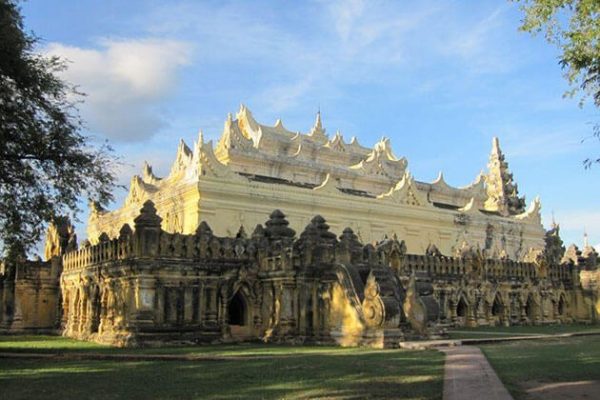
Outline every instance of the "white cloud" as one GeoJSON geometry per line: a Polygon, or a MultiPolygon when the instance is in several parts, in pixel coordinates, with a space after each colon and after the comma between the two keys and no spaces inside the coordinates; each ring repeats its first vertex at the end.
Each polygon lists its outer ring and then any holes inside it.
{"type": "Polygon", "coordinates": [[[173,90],[176,84],[177,69],[189,62],[190,48],[186,43],[172,40],[152,39],[139,39],[135,40],[104,40],[99,43],[99,49],[91,49],[69,46],[59,43],[50,43],[43,52],[52,55],[57,55],[67,60],[69,68],[63,73],[65,79],[77,86],[86,95],[84,104],[80,107],[83,118],[92,132],[115,140],[128,141],[151,137],[164,123],[156,108],[159,102],[167,97],[173,90]]]}
{"type": "Polygon", "coordinates": [[[393,3],[342,0],[317,2],[302,18],[308,22],[307,31],[289,29],[270,9],[262,9],[254,3],[222,3],[216,7],[203,3],[186,2],[154,9],[142,21],[152,34],[193,37],[198,44],[199,63],[234,66],[244,73],[255,72],[258,78],[263,74],[273,73],[260,90],[254,92],[253,99],[245,99],[263,110],[278,112],[292,107],[303,101],[315,102],[326,93],[334,93],[345,84],[362,84],[368,81],[388,82],[401,76],[397,68],[414,68],[413,61],[407,55],[416,38],[430,33],[421,30],[432,25],[442,8],[433,4],[403,6],[393,3]]]}

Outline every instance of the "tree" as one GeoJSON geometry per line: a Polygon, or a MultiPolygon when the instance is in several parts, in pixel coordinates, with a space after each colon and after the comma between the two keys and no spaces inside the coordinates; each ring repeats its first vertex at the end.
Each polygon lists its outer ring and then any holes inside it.
{"type": "Polygon", "coordinates": [[[112,198],[111,190],[115,181],[115,159],[107,143],[93,146],[90,138],[81,134],[82,122],[77,111],[75,99],[80,98],[75,88],[60,79],[57,74],[66,67],[64,62],[56,57],[47,57],[34,52],[39,39],[32,34],[25,32],[20,9],[15,0],[0,0],[0,254],[10,260],[25,255],[40,238],[47,223],[63,215],[75,217],[79,209],[78,204],[82,195],[101,204],[107,204],[112,198]]]}
{"type": "Polygon", "coordinates": [[[526,14],[520,29],[532,33],[538,33],[544,30],[546,39],[561,48],[560,64],[565,70],[565,76],[572,86],[572,93],[582,89],[584,97],[591,95],[596,106],[600,108],[600,1],[596,0],[514,0],[524,3],[521,7],[526,14]]]}
{"type": "MultiPolygon", "coordinates": [[[[565,77],[571,86],[571,90],[566,95],[581,93],[581,105],[586,98],[591,97],[596,107],[600,109],[600,0],[512,0],[523,3],[521,7],[526,14],[520,29],[527,32],[535,34],[544,31],[546,39],[560,48],[561,54],[559,63],[565,71],[565,77]]],[[[594,126],[593,136],[600,140],[600,123],[594,126]]],[[[584,164],[588,167],[595,162],[600,164],[600,158],[584,160],[584,164]]]]}

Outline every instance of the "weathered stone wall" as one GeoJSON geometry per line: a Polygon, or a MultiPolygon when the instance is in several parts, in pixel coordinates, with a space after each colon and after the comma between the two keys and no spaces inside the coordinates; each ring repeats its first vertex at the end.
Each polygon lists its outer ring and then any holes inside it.
{"type": "Polygon", "coordinates": [[[349,227],[339,238],[330,232],[327,223],[317,215],[297,238],[281,211],[274,211],[264,227],[260,224],[250,236],[242,230],[234,237],[216,237],[205,222],[191,235],[167,233],[161,229],[161,220],[151,202],[146,202],[132,229],[125,224],[116,240],[104,235],[98,245],[87,246],[63,256],[64,271],[61,278],[63,327],[66,336],[119,345],[154,344],[183,341],[187,342],[241,340],[335,342],[344,345],[366,344],[376,346],[392,345],[405,338],[427,335],[446,325],[466,326],[559,323],[597,320],[591,305],[598,288],[580,282],[581,265],[588,265],[588,275],[596,271],[584,257],[559,264],[549,264],[541,254],[530,263],[488,258],[478,249],[464,248],[458,257],[445,257],[432,245],[425,255],[406,254],[405,243],[395,238],[363,246],[349,227]]]}
{"type": "Polygon", "coordinates": [[[59,317],[60,299],[59,279],[61,271],[61,261],[58,257],[47,262],[23,260],[13,264],[5,264],[0,272],[0,332],[4,333],[35,332],[53,332],[57,330],[59,317]]]}

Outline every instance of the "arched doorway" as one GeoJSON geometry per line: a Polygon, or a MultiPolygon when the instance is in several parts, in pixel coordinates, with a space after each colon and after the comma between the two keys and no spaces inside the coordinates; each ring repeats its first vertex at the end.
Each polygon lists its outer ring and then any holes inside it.
{"type": "Polygon", "coordinates": [[[494,298],[491,309],[491,317],[492,323],[497,324],[501,323],[503,319],[504,310],[504,306],[501,299],[499,294],[497,293],[494,298]]]}
{"type": "Polygon", "coordinates": [[[532,295],[529,295],[527,299],[526,305],[525,308],[526,315],[530,323],[534,323],[537,314],[536,310],[537,306],[534,300],[532,295]]]}
{"type": "Polygon", "coordinates": [[[231,325],[243,326],[246,325],[246,315],[247,313],[245,300],[238,290],[228,303],[228,324],[231,325]]]}
{"type": "Polygon", "coordinates": [[[247,301],[244,295],[243,295],[239,289],[230,299],[227,305],[227,322],[230,329],[231,337],[235,339],[243,339],[251,335],[248,305],[247,301]]]}
{"type": "Polygon", "coordinates": [[[503,305],[500,298],[498,294],[497,294],[494,299],[492,306],[491,311],[492,316],[497,317],[501,316],[503,312],[503,305]]]}
{"type": "Polygon", "coordinates": [[[456,307],[457,325],[463,326],[466,325],[467,319],[468,309],[468,305],[465,299],[461,295],[458,302],[456,307]]]}
{"type": "Polygon", "coordinates": [[[564,298],[565,297],[561,295],[559,299],[558,306],[557,305],[558,316],[563,317],[565,316],[566,310],[566,303],[564,298]]]}
{"type": "Polygon", "coordinates": [[[101,320],[101,305],[100,290],[97,286],[93,291],[92,306],[92,311],[90,327],[90,333],[98,333],[101,320]]]}

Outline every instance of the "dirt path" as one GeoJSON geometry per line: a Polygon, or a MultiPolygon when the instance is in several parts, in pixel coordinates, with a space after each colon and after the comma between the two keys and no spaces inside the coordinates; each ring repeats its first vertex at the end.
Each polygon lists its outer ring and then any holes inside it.
{"type": "Polygon", "coordinates": [[[447,355],[446,356],[444,375],[444,383],[443,400],[477,399],[502,400],[512,400],[512,397],[502,383],[479,348],[472,346],[459,346],[453,347],[438,348],[447,355]]]}

